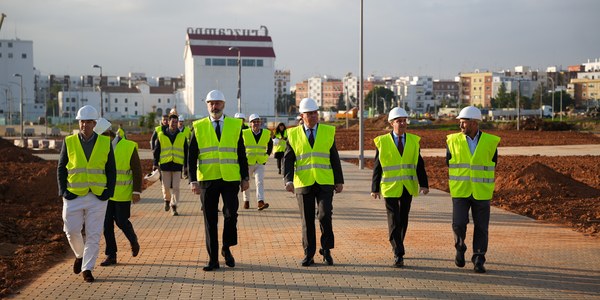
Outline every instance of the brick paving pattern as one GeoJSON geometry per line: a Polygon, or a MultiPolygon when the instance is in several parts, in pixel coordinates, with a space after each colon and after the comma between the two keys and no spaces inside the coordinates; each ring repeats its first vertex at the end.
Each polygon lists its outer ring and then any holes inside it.
{"type": "MultiPolygon", "coordinates": [[[[564,227],[540,222],[492,207],[489,250],[486,264],[488,274],[475,274],[469,261],[464,269],[454,266],[454,252],[451,225],[451,202],[448,194],[434,189],[429,195],[413,199],[406,245],[405,268],[392,268],[393,256],[387,237],[386,215],[383,200],[374,200],[369,196],[371,172],[343,162],[346,183],[343,192],[334,196],[334,213],[333,217],[336,246],[331,252],[336,263],[332,266],[323,265],[320,254],[315,256],[316,264],[310,267],[299,266],[302,256],[300,215],[295,197],[286,191],[272,159],[267,165],[265,185],[266,201],[272,206],[262,211],[257,211],[255,198],[249,210],[239,209],[239,245],[231,248],[236,260],[236,268],[227,268],[221,256],[221,269],[211,272],[201,271],[207,260],[199,196],[193,195],[184,181],[177,218],[164,211],[159,184],[155,184],[143,193],[141,202],[132,207],[132,220],[141,244],[140,256],[132,258],[128,243],[121,232],[116,231],[119,249],[117,266],[101,267],[104,244],[94,272],[95,283],[85,283],[80,275],[73,274],[71,257],[47,271],[13,297],[17,299],[300,299],[388,299],[394,298],[477,299],[600,299],[600,239],[588,237],[564,227]]],[[[467,232],[469,249],[472,239],[472,223],[467,232]]],[[[254,182],[250,181],[252,196],[254,182]]]]}

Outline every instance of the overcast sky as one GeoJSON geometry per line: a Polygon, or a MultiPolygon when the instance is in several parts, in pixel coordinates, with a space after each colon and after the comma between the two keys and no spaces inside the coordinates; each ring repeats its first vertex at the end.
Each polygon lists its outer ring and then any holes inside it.
{"type": "MultiPolygon", "coordinates": [[[[177,76],[184,73],[183,52],[187,27],[258,29],[262,25],[266,25],[274,43],[277,69],[290,69],[294,83],[315,75],[328,75],[340,78],[348,72],[359,73],[360,0],[101,0],[0,0],[0,11],[7,15],[0,33],[0,39],[32,40],[34,47],[34,66],[43,73],[80,75],[98,73],[91,66],[96,63],[102,66],[105,75],[126,75],[130,72],[143,72],[150,76],[177,76]]],[[[470,72],[476,69],[491,70],[512,69],[519,64],[542,70],[554,65],[565,67],[600,57],[600,0],[364,0],[364,75],[429,75],[435,78],[451,79],[460,72],[470,72]]]]}

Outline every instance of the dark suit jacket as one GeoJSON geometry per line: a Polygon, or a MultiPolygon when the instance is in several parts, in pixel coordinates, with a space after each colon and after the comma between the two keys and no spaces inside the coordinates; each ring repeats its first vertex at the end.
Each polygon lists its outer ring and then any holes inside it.
{"type": "MultiPolygon", "coordinates": [[[[292,182],[294,177],[294,164],[296,160],[296,156],[292,148],[289,143],[289,135],[286,144],[286,148],[284,154],[284,182],[292,182]]],[[[343,175],[340,158],[334,141],[333,145],[330,149],[330,161],[333,172],[335,184],[343,184],[344,182],[343,175]]],[[[310,187],[305,187],[303,188],[296,188],[295,191],[298,194],[305,194],[310,191],[310,187]]],[[[334,187],[333,185],[323,185],[320,187],[326,190],[330,188],[333,192],[334,187]]]]}
{"type": "MultiPolygon", "coordinates": [[[[197,164],[199,151],[197,141],[194,133],[191,138],[190,143],[188,150],[188,154],[187,158],[189,177],[190,182],[194,182],[197,181],[197,164]]],[[[242,179],[248,180],[249,178],[248,164],[245,147],[242,134],[240,130],[240,135],[238,141],[237,150],[238,162],[240,169],[240,174],[242,179]]],[[[200,181],[199,186],[204,189],[208,188],[214,180],[210,180],[206,181],[200,181]]]]}
{"type": "MultiPolygon", "coordinates": [[[[380,150],[376,149],[374,164],[371,192],[380,192],[380,184],[382,176],[382,168],[379,159],[379,151],[380,150]]],[[[424,161],[419,151],[417,166],[416,170],[419,183],[419,187],[429,188],[428,183],[428,179],[424,164],[424,161]]]]}

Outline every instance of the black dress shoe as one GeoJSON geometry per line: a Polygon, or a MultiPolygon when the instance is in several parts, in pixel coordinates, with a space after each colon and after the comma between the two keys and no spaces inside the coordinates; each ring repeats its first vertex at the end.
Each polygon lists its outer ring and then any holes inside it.
{"type": "Polygon", "coordinates": [[[333,259],[332,257],[329,249],[320,249],[319,252],[322,256],[323,254],[323,262],[327,264],[328,265],[332,265],[334,264],[333,259]]]}
{"type": "Polygon", "coordinates": [[[221,253],[222,255],[225,259],[225,264],[229,267],[235,267],[235,260],[229,248],[223,247],[221,253]]]}
{"type": "Polygon", "coordinates": [[[203,271],[212,271],[220,268],[219,264],[217,263],[210,263],[208,264],[203,267],[203,271]]]}
{"type": "Polygon", "coordinates": [[[108,266],[117,264],[117,262],[116,257],[108,256],[107,256],[104,261],[103,261],[99,264],[102,266],[108,266]]]}
{"type": "Polygon", "coordinates": [[[457,267],[461,267],[461,268],[465,266],[465,261],[464,252],[460,251],[457,251],[456,253],[455,260],[455,264],[457,267]]]}
{"type": "Polygon", "coordinates": [[[486,273],[486,269],[483,264],[484,263],[476,263],[474,266],[474,271],[477,273],[486,273]]]}
{"type": "Polygon", "coordinates": [[[136,240],[135,242],[131,244],[131,246],[132,256],[135,257],[139,254],[140,248],[140,246],[138,242],[136,240]]]}
{"type": "Polygon", "coordinates": [[[310,265],[314,264],[314,260],[313,257],[309,257],[307,256],[301,261],[301,265],[305,267],[312,266],[310,265]]]}
{"type": "Polygon", "coordinates": [[[394,262],[393,267],[398,268],[402,268],[404,265],[403,257],[399,256],[396,256],[394,260],[394,262]]]}
{"type": "Polygon", "coordinates": [[[90,283],[95,281],[95,279],[92,274],[90,270],[87,270],[83,271],[82,275],[85,282],[90,282],[90,283]]]}
{"type": "Polygon", "coordinates": [[[81,273],[82,265],[83,258],[76,258],[73,265],[73,271],[76,275],[77,274],[81,273]]]}

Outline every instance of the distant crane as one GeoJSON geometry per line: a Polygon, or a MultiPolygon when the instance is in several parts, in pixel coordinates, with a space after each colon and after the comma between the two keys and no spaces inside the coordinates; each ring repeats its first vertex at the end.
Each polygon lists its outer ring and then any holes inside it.
{"type": "Polygon", "coordinates": [[[4,19],[6,16],[6,14],[2,13],[0,16],[0,30],[1,30],[4,19]]]}

